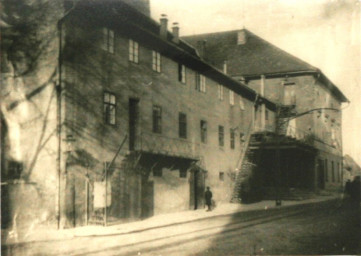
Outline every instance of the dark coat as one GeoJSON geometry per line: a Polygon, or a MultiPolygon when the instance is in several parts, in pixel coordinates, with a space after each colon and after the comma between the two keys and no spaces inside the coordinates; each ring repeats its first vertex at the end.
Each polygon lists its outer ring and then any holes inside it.
{"type": "Polygon", "coordinates": [[[205,200],[207,205],[211,205],[212,201],[212,192],[208,190],[205,192],[205,200]]]}

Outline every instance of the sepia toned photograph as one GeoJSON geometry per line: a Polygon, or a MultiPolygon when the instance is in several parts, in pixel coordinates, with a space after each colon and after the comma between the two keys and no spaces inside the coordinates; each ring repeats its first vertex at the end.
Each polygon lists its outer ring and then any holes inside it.
{"type": "Polygon", "coordinates": [[[29,255],[212,256],[267,255],[361,255],[361,26],[361,2],[357,0],[0,0],[1,92],[0,104],[1,130],[1,255],[18,256],[29,255]]]}

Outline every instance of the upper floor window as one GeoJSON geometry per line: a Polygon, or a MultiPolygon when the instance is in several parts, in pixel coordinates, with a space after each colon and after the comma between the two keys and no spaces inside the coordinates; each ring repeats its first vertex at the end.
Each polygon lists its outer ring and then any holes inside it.
{"type": "Polygon", "coordinates": [[[187,138],[187,121],[186,114],[183,113],[179,113],[179,137],[182,138],[187,138]]]}
{"type": "Polygon", "coordinates": [[[152,68],[154,71],[161,72],[161,56],[159,52],[153,51],[152,52],[152,68]]]}
{"type": "Polygon", "coordinates": [[[129,41],[129,61],[131,61],[135,63],[138,63],[139,59],[139,47],[138,42],[134,41],[131,38],[129,41]]]}
{"type": "Polygon", "coordinates": [[[161,133],[162,131],[161,119],[162,115],[162,108],[160,106],[154,105],[153,108],[153,132],[156,133],[161,133]]]}
{"type": "Polygon", "coordinates": [[[224,89],[223,85],[219,84],[218,85],[218,98],[219,100],[223,100],[224,89]]]}
{"type": "Polygon", "coordinates": [[[295,83],[284,83],[284,104],[287,105],[296,105],[296,87],[295,83]]]}
{"type": "Polygon", "coordinates": [[[266,108],[265,113],[265,120],[268,121],[269,119],[269,112],[266,108]]]}
{"type": "Polygon", "coordinates": [[[186,83],[186,67],[183,65],[182,64],[178,64],[178,81],[182,83],[186,83]]]}
{"type": "Polygon", "coordinates": [[[103,103],[104,109],[104,117],[105,123],[115,125],[116,123],[116,98],[114,94],[107,92],[105,92],[104,95],[103,103]]]}
{"type": "Polygon", "coordinates": [[[230,129],[230,148],[233,149],[235,148],[235,134],[234,129],[230,129]]]}
{"type": "Polygon", "coordinates": [[[205,76],[202,75],[198,73],[196,73],[196,90],[200,91],[201,92],[206,92],[206,81],[205,76]]]}
{"type": "Polygon", "coordinates": [[[106,28],[104,27],[102,31],[103,31],[103,39],[101,47],[104,50],[110,53],[114,53],[114,31],[108,28],[106,28]]]}
{"type": "Polygon", "coordinates": [[[240,102],[239,100],[240,108],[241,110],[245,110],[245,108],[244,103],[242,97],[240,97],[240,102]]]}
{"type": "Polygon", "coordinates": [[[224,127],[222,126],[218,126],[218,133],[219,137],[218,135],[219,139],[218,137],[219,141],[219,146],[224,146],[224,127]]]}
{"type": "Polygon", "coordinates": [[[200,126],[201,142],[203,143],[207,143],[207,122],[203,120],[201,120],[200,122],[200,126]]]}
{"type": "Polygon", "coordinates": [[[230,105],[232,105],[233,107],[234,103],[234,92],[230,90],[229,91],[229,97],[230,105]]]}

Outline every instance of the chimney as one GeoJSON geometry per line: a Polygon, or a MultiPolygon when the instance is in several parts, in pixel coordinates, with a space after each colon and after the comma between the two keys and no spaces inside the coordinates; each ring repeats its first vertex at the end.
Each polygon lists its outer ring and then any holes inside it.
{"type": "Polygon", "coordinates": [[[174,22],[173,25],[172,29],[173,37],[173,42],[177,44],[179,43],[179,26],[177,22],[174,22]]]}
{"type": "Polygon", "coordinates": [[[164,39],[167,39],[167,26],[168,22],[167,15],[163,14],[162,13],[160,20],[160,37],[164,39]]]}
{"type": "Polygon", "coordinates": [[[206,46],[206,41],[204,40],[199,40],[201,41],[197,41],[197,48],[196,46],[199,56],[202,58],[204,58],[206,46]]]}
{"type": "Polygon", "coordinates": [[[243,28],[243,30],[238,31],[237,38],[237,45],[242,45],[246,44],[247,40],[247,37],[246,32],[243,28]]]}

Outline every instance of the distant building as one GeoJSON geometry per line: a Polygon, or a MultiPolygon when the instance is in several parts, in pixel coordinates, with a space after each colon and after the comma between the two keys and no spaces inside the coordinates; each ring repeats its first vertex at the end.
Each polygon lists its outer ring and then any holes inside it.
{"type": "Polygon", "coordinates": [[[261,155],[254,161],[258,166],[264,189],[277,183],[286,189],[295,188],[328,189],[339,189],[342,179],[342,139],[341,104],[349,101],[342,93],[320,70],[280,49],[249,31],[245,29],[238,30],[196,35],[183,37],[183,39],[195,47],[200,52],[203,59],[223,71],[236,80],[243,82],[263,96],[273,101],[279,106],[280,128],[281,139],[278,143],[273,133],[268,133],[267,122],[269,114],[265,107],[258,108],[256,112],[260,120],[265,120],[255,125],[254,132],[259,133],[258,141],[249,146],[261,155]],[[277,173],[276,149],[280,149],[281,164],[280,173],[277,173]],[[320,109],[315,111],[307,112],[316,109],[320,109]]]}

